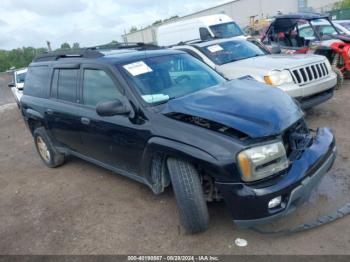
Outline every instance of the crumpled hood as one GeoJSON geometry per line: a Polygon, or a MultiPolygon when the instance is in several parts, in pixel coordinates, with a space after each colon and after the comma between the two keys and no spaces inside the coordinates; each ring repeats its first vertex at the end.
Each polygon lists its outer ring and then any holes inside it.
{"type": "Polygon", "coordinates": [[[285,54],[274,54],[270,55],[267,55],[255,57],[234,62],[225,64],[217,67],[218,71],[223,72],[228,71],[232,68],[245,68],[249,69],[254,68],[258,68],[263,70],[270,71],[276,69],[289,69],[304,66],[308,64],[320,62],[325,60],[324,56],[306,54],[308,55],[302,54],[291,55],[285,54]]]}
{"type": "Polygon", "coordinates": [[[162,112],[163,114],[178,113],[199,117],[216,122],[244,133],[254,138],[276,135],[300,119],[303,115],[302,111],[294,102],[291,97],[279,89],[271,87],[253,80],[241,80],[237,79],[223,83],[223,84],[205,89],[180,98],[175,99],[168,102],[162,112]]]}

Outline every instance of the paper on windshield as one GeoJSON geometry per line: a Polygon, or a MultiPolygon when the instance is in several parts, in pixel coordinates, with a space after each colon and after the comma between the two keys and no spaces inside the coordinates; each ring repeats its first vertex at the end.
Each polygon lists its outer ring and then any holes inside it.
{"type": "Polygon", "coordinates": [[[151,95],[142,95],[142,98],[148,103],[154,103],[158,102],[165,101],[169,100],[169,96],[168,95],[160,94],[153,94],[151,95]]]}
{"type": "Polygon", "coordinates": [[[212,53],[222,51],[224,50],[220,45],[216,44],[217,45],[208,46],[207,49],[212,53]]]}
{"type": "Polygon", "coordinates": [[[140,75],[146,73],[154,71],[143,61],[139,61],[137,62],[136,62],[129,64],[123,66],[128,72],[134,76],[140,75]]]}

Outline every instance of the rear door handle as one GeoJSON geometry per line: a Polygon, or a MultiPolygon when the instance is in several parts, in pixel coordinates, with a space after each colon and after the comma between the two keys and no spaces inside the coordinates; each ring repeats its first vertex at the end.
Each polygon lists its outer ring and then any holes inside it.
{"type": "Polygon", "coordinates": [[[90,119],[85,117],[82,117],[81,119],[81,123],[85,125],[89,125],[90,123],[90,119]]]}
{"type": "Polygon", "coordinates": [[[53,113],[54,113],[52,109],[47,109],[46,112],[48,115],[53,115],[53,113]]]}

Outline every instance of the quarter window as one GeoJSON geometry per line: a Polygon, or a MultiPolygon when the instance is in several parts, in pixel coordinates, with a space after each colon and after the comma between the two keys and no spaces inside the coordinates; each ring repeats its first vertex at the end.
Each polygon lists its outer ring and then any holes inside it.
{"type": "Polygon", "coordinates": [[[25,86],[24,90],[24,94],[27,95],[38,97],[44,97],[46,93],[45,91],[49,85],[49,70],[47,66],[33,66],[29,67],[28,72],[26,78],[25,86]]]}
{"type": "Polygon", "coordinates": [[[115,99],[121,98],[122,95],[115,84],[111,78],[106,72],[102,70],[92,69],[84,69],[83,86],[83,94],[84,104],[95,107],[98,103],[115,99]]]}

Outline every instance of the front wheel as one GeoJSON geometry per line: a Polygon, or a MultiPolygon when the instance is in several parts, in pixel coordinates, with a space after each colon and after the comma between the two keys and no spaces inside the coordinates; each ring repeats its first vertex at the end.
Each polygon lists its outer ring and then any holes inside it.
{"type": "Polygon", "coordinates": [[[167,164],[171,179],[172,185],[175,195],[180,215],[180,219],[182,224],[185,229],[186,233],[192,234],[202,232],[207,230],[209,221],[209,216],[206,202],[204,196],[202,187],[198,172],[193,165],[187,162],[169,157],[167,164]]]}

